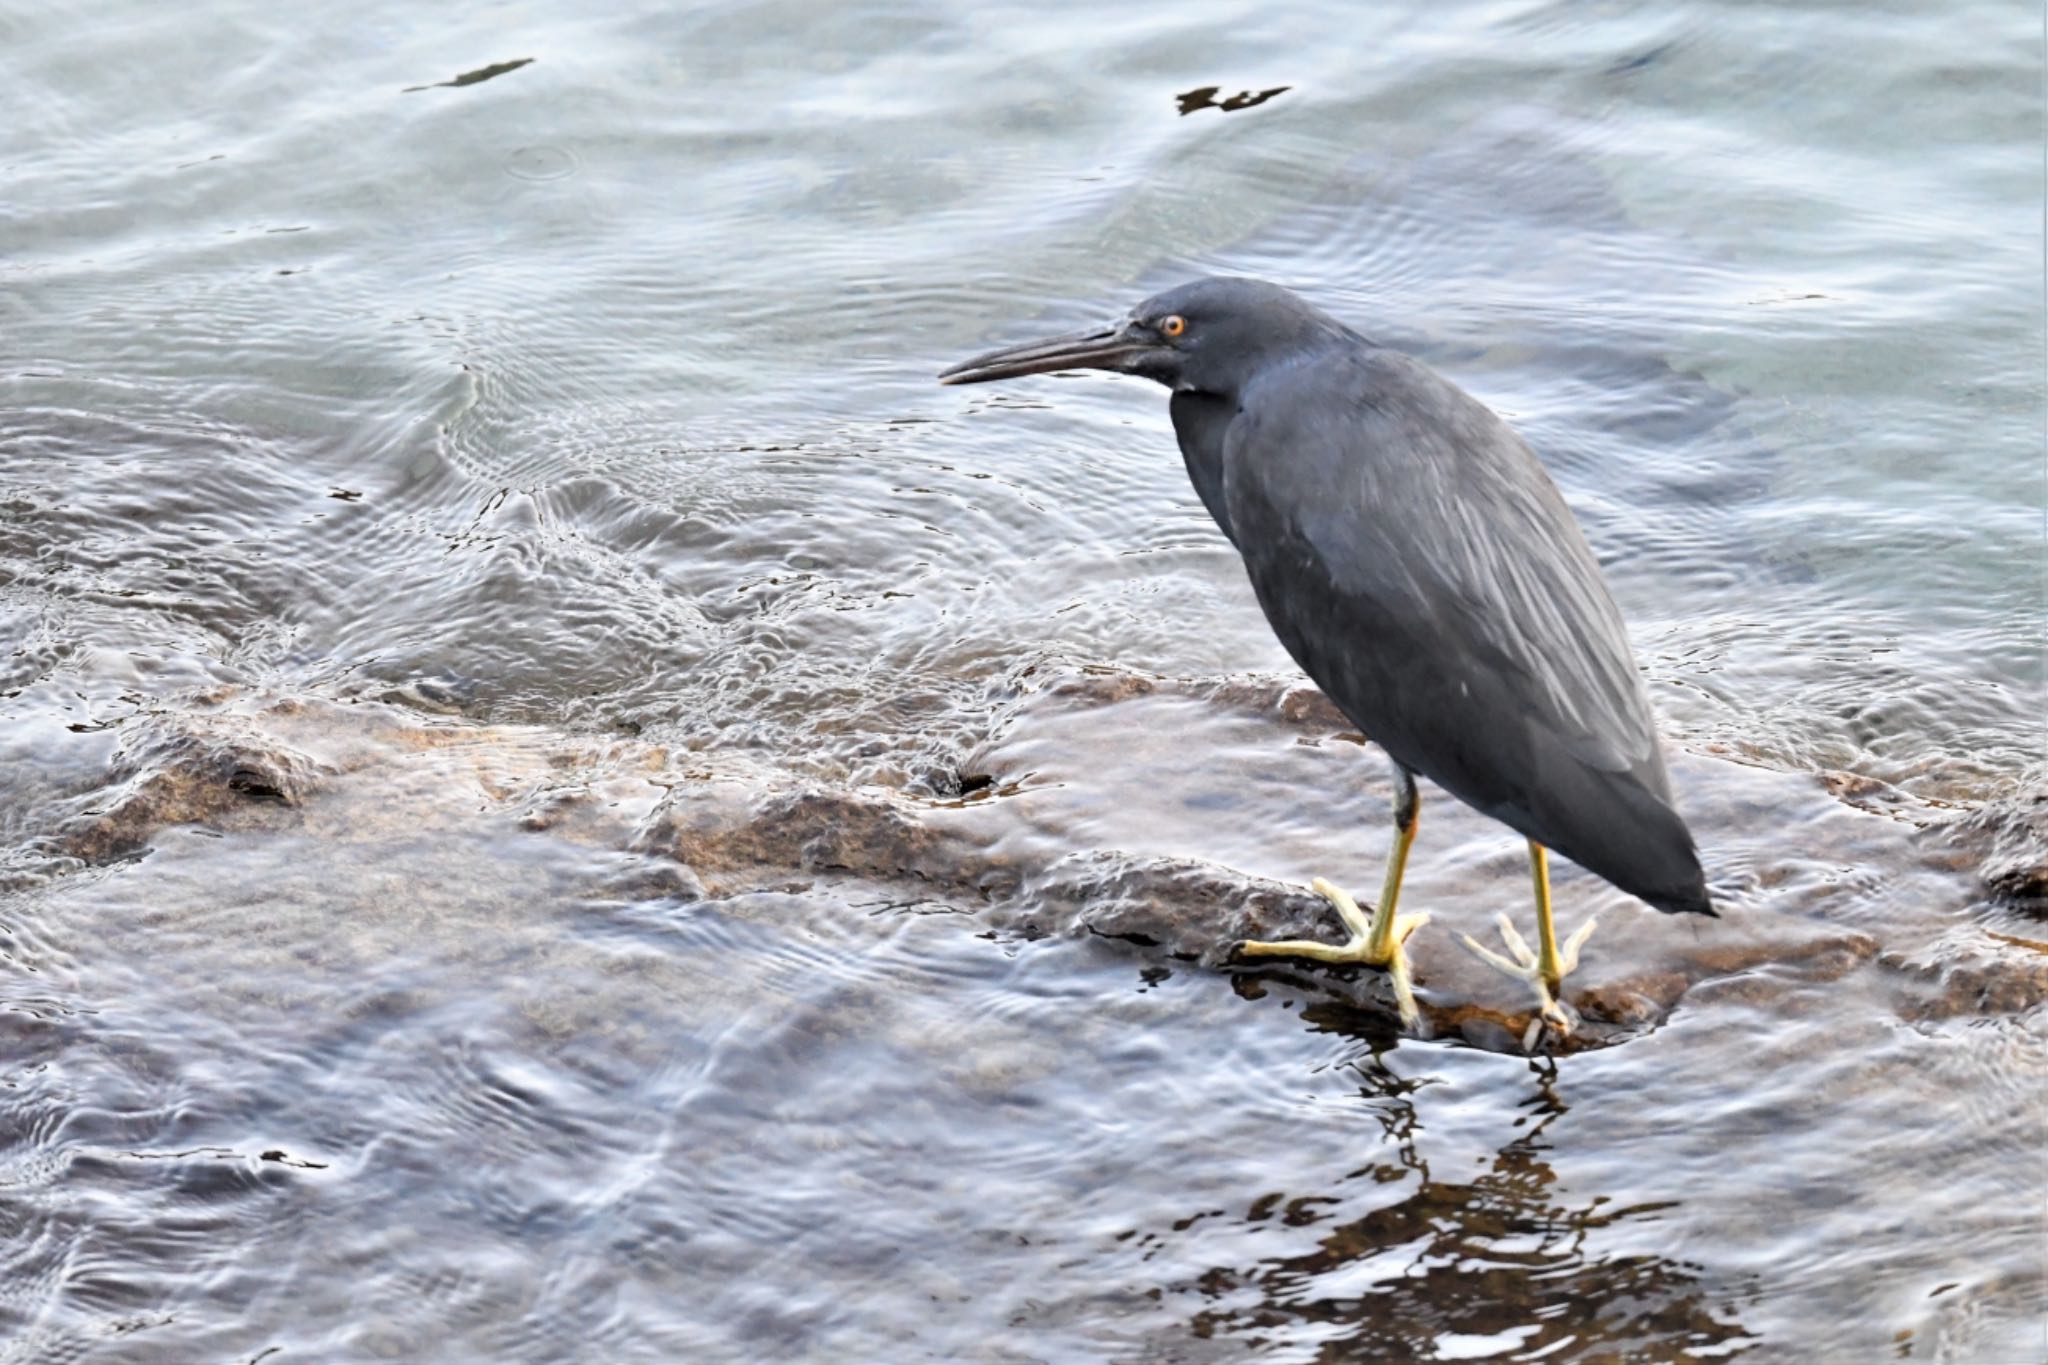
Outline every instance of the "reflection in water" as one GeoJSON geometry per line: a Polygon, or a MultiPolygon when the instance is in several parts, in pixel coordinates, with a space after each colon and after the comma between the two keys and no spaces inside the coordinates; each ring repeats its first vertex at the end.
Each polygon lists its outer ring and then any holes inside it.
{"type": "Polygon", "coordinates": [[[1376,1055],[1358,1067],[1364,1111],[1377,1121],[1385,1144],[1360,1174],[1377,1186],[1414,1183],[1405,1197],[1346,1218],[1344,1187],[1295,1195],[1268,1192],[1251,1201],[1242,1217],[1247,1227],[1276,1220],[1288,1228],[1315,1228],[1313,1247],[1243,1265],[1214,1265],[1188,1287],[1212,1303],[1193,1314],[1189,1329],[1198,1339],[1235,1338],[1251,1345],[1314,1341],[1317,1361],[1403,1361],[1454,1357],[1516,1360],[1607,1358],[1654,1342],[1654,1359],[1733,1358],[1758,1341],[1725,1304],[1717,1313],[1699,1267],[1655,1255],[1617,1253],[1589,1244],[1589,1234],[1637,1220],[1654,1220],[1681,1207],[1670,1200],[1611,1207],[1607,1197],[1562,1198],[1543,1134],[1566,1111],[1554,1062],[1531,1062],[1536,1092],[1519,1103],[1521,1135],[1495,1151],[1485,1172],[1469,1180],[1437,1179],[1419,1148],[1423,1127],[1414,1098],[1430,1081],[1397,1076],[1376,1055]]]}

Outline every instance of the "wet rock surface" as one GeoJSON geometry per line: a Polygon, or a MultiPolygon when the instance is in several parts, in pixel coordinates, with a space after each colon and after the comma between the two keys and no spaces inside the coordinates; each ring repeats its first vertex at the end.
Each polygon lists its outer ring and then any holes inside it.
{"type": "MultiPolygon", "coordinates": [[[[1345,868],[1369,869],[1384,841],[1385,766],[1314,689],[1282,678],[1175,680],[1097,671],[1051,678],[961,770],[988,776],[956,799],[917,800],[879,789],[839,789],[741,758],[670,751],[632,739],[588,738],[427,717],[389,706],[218,692],[128,725],[106,786],[82,797],[49,842],[61,857],[86,865],[139,856],[163,832],[183,825],[258,837],[345,830],[355,840],[420,831],[423,807],[449,826],[509,824],[527,834],[632,857],[609,888],[620,899],[712,904],[765,892],[892,885],[951,906],[1002,935],[1091,938],[1138,957],[1236,975],[1245,989],[1278,983],[1377,1027],[1397,1027],[1392,995],[1382,972],[1267,959],[1252,967],[1232,956],[1243,938],[1342,938],[1334,912],[1304,884],[1334,851],[1345,868]],[[1261,771],[1223,774],[1177,739],[1190,708],[1266,739],[1261,771]],[[1294,784],[1304,815],[1300,826],[1270,833],[1233,822],[1231,782],[1294,784]],[[1300,879],[1235,866],[1271,851],[1300,858],[1300,879]],[[1217,777],[1219,791],[1190,790],[1188,772],[1217,777]],[[1215,858],[1182,852],[1221,832],[1215,858]]],[[[1591,913],[1603,919],[1566,991],[1581,1025],[1543,1046],[1559,1053],[1609,1046],[1662,1023],[1689,998],[1765,1003],[1803,986],[1861,975],[1902,1019],[2023,1013],[2048,1000],[2048,948],[1993,896],[2025,906],[2039,885],[2040,799],[2008,802],[1960,815],[1833,774],[1816,779],[1679,754],[1675,777],[1713,872],[1722,918],[1660,917],[1585,875],[1560,875],[1560,934],[1591,913]]],[[[1518,1051],[1533,1019],[1525,988],[1485,967],[1458,939],[1495,943],[1496,914],[1533,933],[1518,840],[1429,788],[1404,908],[1434,915],[1409,944],[1426,1033],[1492,1050],[1518,1051]]],[[[1377,870],[1348,876],[1363,905],[1377,870]]]]}
{"type": "MultiPolygon", "coordinates": [[[[279,809],[301,806],[332,771],[284,740],[257,715],[201,712],[148,717],[127,727],[110,781],[68,821],[53,842],[60,855],[91,863],[132,855],[146,846],[152,834],[166,825],[192,823],[231,829],[275,828],[284,817],[279,809]]],[[[294,708],[282,702],[272,709],[278,715],[294,708]]]]}
{"type": "Polygon", "coordinates": [[[1960,864],[1974,867],[1982,885],[2001,902],[2039,919],[2048,919],[2048,791],[2038,783],[1952,817],[1941,827],[1955,850],[1960,864]]]}

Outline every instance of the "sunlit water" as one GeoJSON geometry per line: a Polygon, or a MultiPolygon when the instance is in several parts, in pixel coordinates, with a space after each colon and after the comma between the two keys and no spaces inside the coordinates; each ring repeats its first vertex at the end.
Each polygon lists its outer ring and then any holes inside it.
{"type": "MultiPolygon", "coordinates": [[[[981,347],[1093,320],[1197,269],[1271,276],[1439,366],[1509,416],[1548,460],[1609,567],[1672,743],[1792,775],[1846,769],[1933,803],[2007,798],[2043,757],[2041,32],[2025,6],[680,5],[573,21],[514,6],[56,5],[0,14],[0,645],[0,1360],[1406,1360],[2040,1358],[2043,1012],[1906,1015],[1877,987],[1789,979],[1707,995],[1640,1039],[1549,1064],[1388,1035],[1278,986],[1134,962],[1113,944],[994,930],[970,906],[815,878],[701,904],[632,890],[648,857],[520,831],[487,773],[371,764],[301,826],[249,832],[173,823],[139,857],[58,857],[53,830],[110,798],[155,723],[231,693],[393,705],[505,749],[599,735],[922,800],[953,797],[967,768],[1063,803],[1038,838],[1210,859],[1274,877],[1373,875],[1377,762],[1194,705],[1138,710],[1146,726],[1183,726],[1181,761],[1120,779],[1117,730],[1029,703],[1040,680],[1098,668],[1187,678],[1289,669],[1181,470],[1157,390],[1101,376],[942,391],[931,374],[981,347]]],[[[1980,904],[1959,921],[2039,938],[2038,925],[1980,904]]]]}

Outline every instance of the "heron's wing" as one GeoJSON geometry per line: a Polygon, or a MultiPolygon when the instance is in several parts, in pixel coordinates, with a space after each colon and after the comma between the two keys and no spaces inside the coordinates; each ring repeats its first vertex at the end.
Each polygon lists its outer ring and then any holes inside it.
{"type": "MultiPolygon", "coordinates": [[[[1649,899],[1645,890],[1602,866],[1601,845],[1651,823],[1676,824],[1655,729],[1618,610],[1570,510],[1529,448],[1489,409],[1416,362],[1381,350],[1338,351],[1277,374],[1247,392],[1226,453],[1226,501],[1260,603],[1290,652],[1341,709],[1396,758],[1471,803],[1649,899]],[[1631,826],[1602,834],[1600,821],[1631,826]]],[[[1690,861],[1690,837],[1677,825],[1677,841],[1690,861]]]]}

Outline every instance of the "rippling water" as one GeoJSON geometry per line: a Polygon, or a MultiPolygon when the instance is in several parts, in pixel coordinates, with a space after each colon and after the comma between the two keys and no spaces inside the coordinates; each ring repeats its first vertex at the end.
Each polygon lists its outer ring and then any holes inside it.
{"type": "MultiPolygon", "coordinates": [[[[189,8],[59,3],[0,12],[0,392],[0,1037],[0,1359],[1639,1360],[2026,1360],[2048,1350],[2038,1216],[2048,1048],[2039,998],[1995,987],[2042,956],[2040,921],[1924,870],[1902,834],[1851,861],[1813,775],[1880,783],[1907,823],[2036,791],[2044,749],[2040,16],[2015,6],[1187,6],[692,5],[575,19],[507,5],[189,8]],[[1549,461],[1609,568],[1674,746],[1759,769],[1759,788],[1695,765],[1710,867],[1745,927],[1796,893],[1875,946],[1845,977],[1767,964],[1698,985],[1662,1027],[1552,1064],[1391,1034],[1293,978],[1239,979],[1087,936],[1038,937],[954,892],[811,870],[701,898],[646,841],[551,820],[550,793],[602,789],[621,830],[703,771],[1011,811],[1027,853],[1117,849],[1369,886],[1384,840],[1377,758],[1193,696],[1090,709],[1049,700],[1048,681],[1100,675],[1210,679],[1292,671],[1183,475],[1157,391],[1101,376],[941,391],[932,373],[982,346],[1092,320],[1196,269],[1271,276],[1439,366],[1511,417],[1549,461]],[[307,797],[229,762],[247,816],[191,811],[168,781],[209,725],[262,715],[304,759],[307,797]],[[73,836],[109,810],[149,814],[137,840],[73,836]],[[1959,962],[1994,983],[1959,1005],[1959,962]]],[[[1430,817],[1416,893],[1477,930],[1509,868],[1498,832],[1430,817]]],[[[1608,901],[1592,953],[1648,958],[1694,931],[1608,901]]]]}

